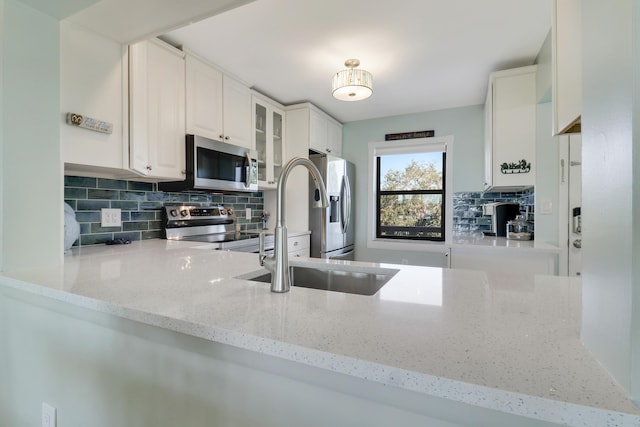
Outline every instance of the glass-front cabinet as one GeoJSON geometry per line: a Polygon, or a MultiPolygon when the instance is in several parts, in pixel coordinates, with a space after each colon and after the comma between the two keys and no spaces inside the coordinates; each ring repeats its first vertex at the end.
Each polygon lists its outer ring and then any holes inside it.
{"type": "Polygon", "coordinates": [[[254,118],[254,145],[257,151],[258,163],[258,175],[259,187],[263,189],[275,189],[277,181],[282,170],[284,158],[284,131],[285,127],[284,118],[284,111],[274,104],[260,96],[253,94],[254,118]]]}

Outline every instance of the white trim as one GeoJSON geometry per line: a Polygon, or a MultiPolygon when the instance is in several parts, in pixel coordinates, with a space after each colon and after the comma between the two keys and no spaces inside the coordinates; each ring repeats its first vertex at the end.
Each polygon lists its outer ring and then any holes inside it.
{"type": "Polygon", "coordinates": [[[368,205],[367,216],[367,248],[397,250],[420,251],[439,251],[445,246],[451,244],[453,229],[452,223],[453,219],[453,143],[454,139],[452,135],[440,137],[413,139],[398,141],[370,142],[368,157],[368,182],[367,201],[368,205]],[[445,200],[445,242],[420,241],[376,238],[376,226],[375,222],[376,214],[376,191],[375,187],[376,165],[375,159],[377,155],[384,154],[420,152],[428,152],[438,150],[446,151],[445,200]]]}

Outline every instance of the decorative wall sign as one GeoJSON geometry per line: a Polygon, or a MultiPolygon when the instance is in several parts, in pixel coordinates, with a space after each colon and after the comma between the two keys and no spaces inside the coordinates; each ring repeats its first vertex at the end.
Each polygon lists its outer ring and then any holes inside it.
{"type": "Polygon", "coordinates": [[[527,160],[523,159],[516,163],[501,163],[501,174],[510,174],[529,173],[531,169],[531,163],[526,161],[527,160]]]}
{"type": "Polygon", "coordinates": [[[67,124],[102,133],[108,134],[112,134],[113,127],[112,123],[102,121],[84,116],[80,114],[74,113],[68,113],[66,119],[67,124]]]}
{"type": "Polygon", "coordinates": [[[396,140],[423,138],[434,137],[435,133],[434,130],[426,130],[424,131],[420,131],[400,133],[390,134],[385,134],[385,141],[396,140]]]}

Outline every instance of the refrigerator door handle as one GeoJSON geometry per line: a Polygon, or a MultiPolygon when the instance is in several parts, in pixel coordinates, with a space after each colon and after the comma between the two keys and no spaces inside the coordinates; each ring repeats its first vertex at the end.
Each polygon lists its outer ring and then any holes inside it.
{"type": "Polygon", "coordinates": [[[342,231],[346,234],[350,224],[351,220],[351,192],[350,183],[347,175],[344,175],[342,183],[344,195],[342,205],[342,231]]]}

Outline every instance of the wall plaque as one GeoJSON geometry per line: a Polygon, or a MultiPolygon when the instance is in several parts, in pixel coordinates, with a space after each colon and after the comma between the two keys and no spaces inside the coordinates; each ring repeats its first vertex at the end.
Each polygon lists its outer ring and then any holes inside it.
{"type": "Polygon", "coordinates": [[[434,137],[434,130],[426,130],[424,131],[419,131],[399,133],[389,134],[385,134],[385,141],[398,140],[434,137]]]}
{"type": "Polygon", "coordinates": [[[113,129],[112,123],[107,122],[83,116],[83,115],[75,113],[68,113],[66,119],[67,124],[98,132],[107,134],[111,134],[113,129]]]}

